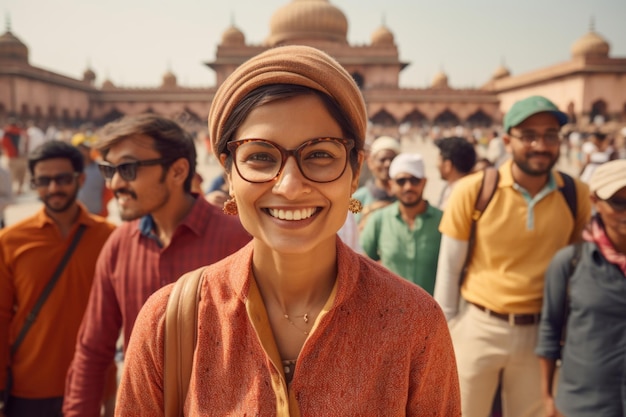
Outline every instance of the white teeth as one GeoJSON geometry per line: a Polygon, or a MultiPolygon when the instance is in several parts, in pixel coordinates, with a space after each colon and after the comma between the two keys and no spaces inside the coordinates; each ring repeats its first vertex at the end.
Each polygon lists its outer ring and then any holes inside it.
{"type": "Polygon", "coordinates": [[[313,208],[307,208],[305,209],[293,210],[273,209],[269,209],[270,215],[276,218],[283,220],[302,220],[306,219],[310,217],[317,211],[313,208]]]}

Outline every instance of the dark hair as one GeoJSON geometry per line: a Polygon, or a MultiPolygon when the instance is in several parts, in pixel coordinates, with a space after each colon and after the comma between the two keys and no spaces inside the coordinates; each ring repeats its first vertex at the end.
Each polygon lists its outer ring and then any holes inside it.
{"type": "MultiPolygon", "coordinates": [[[[248,94],[237,104],[224,124],[223,133],[217,142],[217,149],[219,153],[230,154],[226,147],[228,142],[232,141],[237,130],[245,120],[252,110],[263,105],[276,101],[306,95],[314,95],[320,98],[325,108],[339,125],[345,138],[354,139],[355,145],[350,154],[349,161],[354,173],[358,167],[358,152],[362,150],[363,140],[357,137],[357,128],[351,124],[350,119],[347,115],[331,97],[314,89],[299,85],[285,84],[271,84],[259,87],[248,94]]],[[[225,168],[228,172],[232,167],[232,158],[229,154],[225,162],[225,168]]]]}
{"type": "Polygon", "coordinates": [[[450,160],[455,169],[461,173],[466,174],[471,172],[476,162],[477,155],[473,145],[464,138],[460,137],[448,137],[437,140],[435,143],[439,149],[442,160],[450,160]]]}
{"type": "Polygon", "coordinates": [[[52,140],[44,143],[37,147],[28,154],[28,165],[31,176],[34,175],[34,170],[37,163],[47,160],[60,158],[67,159],[71,162],[74,172],[81,173],[84,171],[84,160],[83,156],[79,150],[73,146],[65,142],[57,140],[52,140]]]}
{"type": "Polygon", "coordinates": [[[196,151],[195,144],[191,135],[183,129],[183,127],[173,120],[154,114],[143,114],[135,116],[128,116],[105,125],[98,134],[100,140],[96,146],[105,158],[112,146],[130,137],[140,135],[151,137],[154,141],[154,149],[167,161],[162,165],[166,171],[177,159],[184,158],[189,162],[189,172],[183,186],[185,192],[189,193],[196,168],[196,151]]]}

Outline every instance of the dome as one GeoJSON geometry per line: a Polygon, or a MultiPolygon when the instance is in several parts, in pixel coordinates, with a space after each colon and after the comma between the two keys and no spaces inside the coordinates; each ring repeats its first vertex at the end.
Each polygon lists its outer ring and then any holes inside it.
{"type": "Polygon", "coordinates": [[[0,59],[10,60],[27,63],[28,61],[28,56],[29,52],[27,46],[22,42],[8,29],[0,38],[0,59]]]}
{"type": "Polygon", "coordinates": [[[102,85],[102,89],[113,89],[116,87],[110,79],[106,79],[103,83],[102,85]]]}
{"type": "Polygon", "coordinates": [[[240,46],[245,45],[245,37],[242,31],[241,31],[233,25],[226,29],[222,35],[221,41],[221,45],[230,46],[240,46]]]}
{"type": "Polygon", "coordinates": [[[603,57],[608,57],[610,48],[609,43],[592,29],[580,38],[572,45],[571,50],[572,57],[586,57],[590,56],[603,57]]]}
{"type": "Polygon", "coordinates": [[[83,73],[83,81],[93,84],[96,78],[96,74],[95,73],[91,68],[87,68],[83,73]]]}
{"type": "Polygon", "coordinates": [[[492,77],[492,79],[499,79],[509,77],[511,74],[507,67],[503,65],[501,65],[493,72],[492,77]]]}
{"type": "Polygon", "coordinates": [[[162,82],[162,87],[176,87],[177,85],[177,79],[175,75],[170,71],[168,71],[163,75],[162,82]]]}
{"type": "Polygon", "coordinates": [[[383,25],[377,29],[372,33],[371,40],[371,44],[376,46],[389,45],[394,45],[394,35],[387,27],[383,25]]]}
{"type": "Polygon", "coordinates": [[[432,87],[435,88],[448,88],[448,78],[446,74],[442,71],[438,72],[433,79],[432,83],[432,87]]]}
{"type": "Polygon", "coordinates": [[[278,9],[273,15],[270,22],[270,34],[267,41],[270,47],[302,40],[322,40],[343,43],[347,43],[347,32],[348,24],[346,16],[336,7],[330,4],[328,0],[292,0],[292,2],[278,9]]]}

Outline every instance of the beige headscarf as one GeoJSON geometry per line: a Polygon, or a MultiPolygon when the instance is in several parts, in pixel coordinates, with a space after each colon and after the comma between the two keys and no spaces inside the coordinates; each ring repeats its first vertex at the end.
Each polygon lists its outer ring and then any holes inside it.
{"type": "Polygon", "coordinates": [[[359,146],[362,150],[366,132],[367,120],[366,108],[360,90],[349,73],[336,61],[326,53],[311,47],[299,46],[286,46],[270,49],[252,58],[241,65],[227,78],[217,91],[211,106],[208,119],[209,134],[214,154],[219,158],[218,141],[222,134],[224,125],[239,102],[249,93],[262,86],[274,84],[290,84],[308,87],[324,93],[332,97],[349,117],[356,129],[358,137],[354,139],[360,142],[359,146]]]}

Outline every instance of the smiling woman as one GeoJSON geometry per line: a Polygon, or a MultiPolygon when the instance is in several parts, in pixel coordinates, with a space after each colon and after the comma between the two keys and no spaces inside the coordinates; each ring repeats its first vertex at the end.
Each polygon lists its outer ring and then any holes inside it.
{"type": "MultiPolygon", "coordinates": [[[[225,205],[229,214],[237,214],[254,240],[236,254],[204,270],[198,309],[197,341],[189,390],[180,415],[363,415],[460,416],[458,378],[447,324],[439,307],[424,291],[351,250],[336,236],[349,211],[356,209],[350,197],[358,185],[367,118],[361,93],[349,74],[325,53],[309,47],[291,46],[271,49],[243,64],[225,81],[216,94],[208,119],[212,146],[228,176],[231,200],[225,205]]],[[[129,345],[118,400],[117,415],[164,415],[164,344],[163,319],[171,285],[156,293],[141,311],[129,345]]]]}

